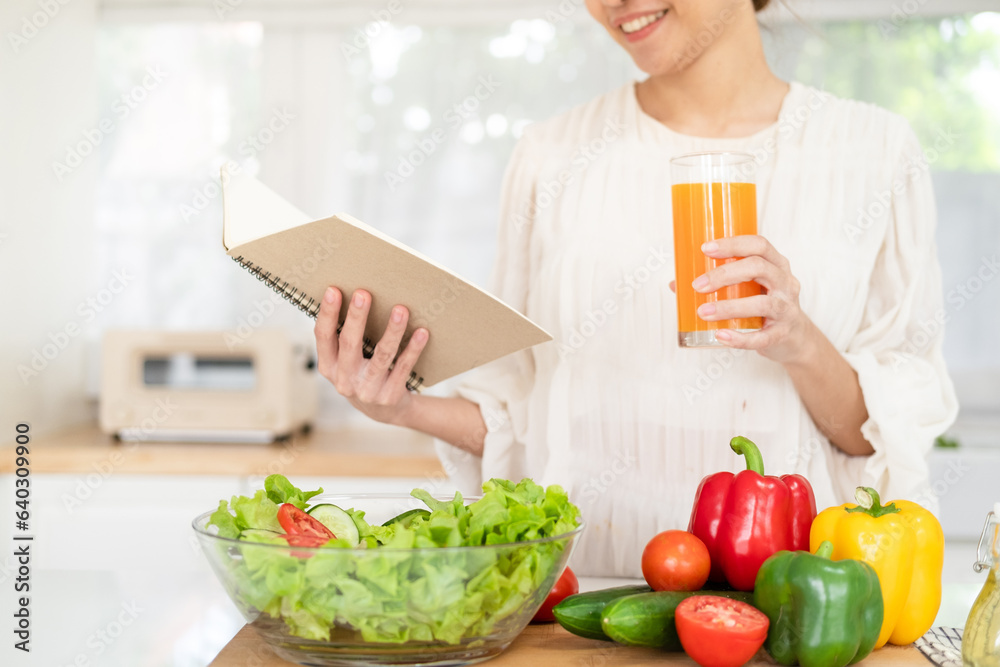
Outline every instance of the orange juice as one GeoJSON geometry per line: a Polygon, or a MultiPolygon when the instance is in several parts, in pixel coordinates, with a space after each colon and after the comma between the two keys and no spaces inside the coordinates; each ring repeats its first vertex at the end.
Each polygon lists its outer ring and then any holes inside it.
{"type": "Polygon", "coordinates": [[[700,249],[703,243],[723,237],[757,234],[756,203],[755,184],[742,182],[682,183],[672,185],[672,198],[678,317],[679,332],[683,341],[685,333],[714,331],[720,329],[752,330],[761,328],[763,324],[761,317],[706,322],[697,315],[697,308],[705,303],[754,296],[762,293],[762,287],[756,282],[747,282],[723,288],[714,293],[704,294],[695,291],[691,286],[694,279],[721,264],[735,261],[739,258],[716,260],[705,256],[700,249]]]}

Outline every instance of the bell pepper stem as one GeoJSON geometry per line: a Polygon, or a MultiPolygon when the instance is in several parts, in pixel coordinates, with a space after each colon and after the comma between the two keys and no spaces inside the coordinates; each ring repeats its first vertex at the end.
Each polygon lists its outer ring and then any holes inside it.
{"type": "Polygon", "coordinates": [[[833,550],[833,546],[832,542],[828,540],[824,540],[820,545],[815,553],[816,556],[823,558],[828,559],[832,556],[833,550]]]}
{"type": "Polygon", "coordinates": [[[859,506],[853,508],[847,509],[846,513],[854,513],[863,512],[874,518],[878,518],[887,514],[900,513],[899,508],[893,503],[882,506],[879,494],[874,488],[859,486],[856,489],[855,497],[859,506]]]}
{"type": "Polygon", "coordinates": [[[746,460],[746,470],[753,471],[763,476],[764,474],[763,459],[758,447],[750,440],[741,436],[737,436],[732,439],[730,444],[731,448],[736,454],[744,456],[746,460]]]}

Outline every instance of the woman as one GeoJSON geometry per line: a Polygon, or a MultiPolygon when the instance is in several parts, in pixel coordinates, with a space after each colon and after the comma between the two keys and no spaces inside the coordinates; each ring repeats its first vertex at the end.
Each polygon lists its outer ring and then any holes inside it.
{"type": "Polygon", "coordinates": [[[935,219],[931,181],[917,140],[904,119],[871,105],[834,98],[815,89],[777,79],[766,63],[755,14],[768,0],[586,0],[590,13],[650,76],[528,129],[513,153],[503,190],[498,254],[491,287],[495,294],[553,333],[554,341],[500,360],[469,375],[452,398],[408,394],[403,383],[429,336],[425,329],[415,332],[391,373],[388,366],[400,344],[408,313],[399,305],[371,361],[360,355],[360,338],[371,296],[357,291],[339,340],[334,332],[342,294],[329,289],[315,328],[320,370],[355,407],[377,420],[435,435],[446,470],[468,492],[491,476],[564,484],[590,524],[573,562],[581,574],[637,575],[643,544],[660,530],[685,527],[697,484],[706,473],[742,467],[727,445],[732,435],[743,434],[761,445],[768,474],[801,472],[812,482],[819,508],[850,500],[857,484],[876,485],[888,498],[910,497],[928,504],[926,452],[956,415],[956,400],[940,354],[942,298],[933,234],[935,219]],[[761,296],[703,306],[698,315],[707,320],[762,316],[766,324],[759,333],[719,332],[725,349],[677,348],[667,159],[676,155],[706,150],[743,151],[756,156],[760,236],[739,236],[702,249],[711,258],[743,257],[694,281],[703,293],[752,279],[766,288],[761,296]]]}

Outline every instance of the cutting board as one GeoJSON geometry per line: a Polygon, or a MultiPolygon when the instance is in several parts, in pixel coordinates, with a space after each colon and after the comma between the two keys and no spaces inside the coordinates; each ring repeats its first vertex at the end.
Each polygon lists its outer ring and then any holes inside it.
{"type": "MultiPolygon", "coordinates": [[[[627,647],[607,642],[584,639],[569,633],[556,624],[531,625],[499,656],[482,664],[492,667],[518,667],[540,665],[546,667],[578,667],[673,666],[698,667],[695,663],[682,653],[666,653],[658,650],[627,647]]],[[[208,667],[295,667],[295,663],[288,662],[276,656],[251,627],[245,626],[208,667]]],[[[874,652],[867,659],[855,664],[870,667],[885,665],[931,667],[931,663],[913,646],[900,647],[887,646],[874,652]]],[[[749,665],[775,665],[762,650],[749,665]]]]}

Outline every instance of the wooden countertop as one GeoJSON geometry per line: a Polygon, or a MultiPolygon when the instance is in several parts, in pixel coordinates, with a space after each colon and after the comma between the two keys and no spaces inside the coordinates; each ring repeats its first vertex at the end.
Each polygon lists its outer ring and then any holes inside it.
{"type": "MultiPolygon", "coordinates": [[[[111,465],[118,472],[130,474],[220,475],[261,476],[269,474],[268,468],[280,461],[282,474],[305,476],[312,475],[358,477],[418,477],[442,475],[444,470],[434,452],[432,438],[413,431],[385,427],[368,429],[316,430],[307,435],[297,435],[282,443],[258,444],[119,442],[104,434],[95,425],[76,428],[50,435],[32,436],[30,461],[32,473],[90,473],[102,465],[111,465]]],[[[0,448],[0,473],[12,473],[15,468],[15,457],[10,451],[15,445],[11,442],[0,448]]]]}
{"type": "MultiPolygon", "coordinates": [[[[547,667],[566,667],[671,666],[698,667],[695,663],[683,653],[666,653],[658,650],[622,646],[608,642],[585,639],[571,634],[556,624],[531,625],[499,656],[484,663],[492,667],[522,667],[526,665],[543,665],[547,667]]],[[[262,667],[295,667],[295,663],[289,662],[275,655],[253,628],[245,625],[208,667],[245,667],[250,664],[262,667]]],[[[923,667],[933,666],[914,646],[900,647],[888,645],[857,664],[867,667],[911,665],[923,667]]],[[[766,665],[773,667],[774,663],[761,651],[756,658],[747,664],[751,666],[766,665]]]]}

